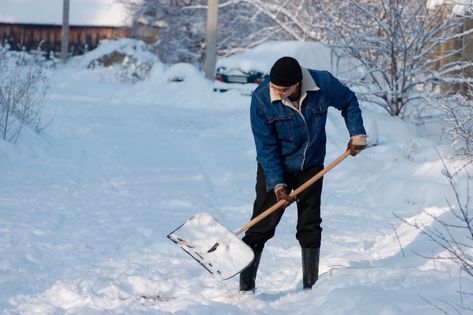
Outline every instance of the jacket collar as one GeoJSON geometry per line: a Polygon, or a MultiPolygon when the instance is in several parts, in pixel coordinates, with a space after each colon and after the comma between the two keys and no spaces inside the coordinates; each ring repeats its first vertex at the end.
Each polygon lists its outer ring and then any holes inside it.
{"type": "MultiPolygon", "coordinates": [[[[306,68],[302,68],[302,74],[301,97],[301,101],[304,99],[307,94],[307,91],[317,91],[321,89],[316,85],[316,84],[310,73],[306,68]]],[[[268,86],[270,93],[270,98],[271,102],[281,101],[282,99],[274,93],[274,91],[268,86]]]]}

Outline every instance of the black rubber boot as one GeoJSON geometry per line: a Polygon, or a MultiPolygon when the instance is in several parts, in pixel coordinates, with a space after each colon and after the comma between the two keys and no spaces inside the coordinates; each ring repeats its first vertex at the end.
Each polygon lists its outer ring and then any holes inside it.
{"type": "Polygon", "coordinates": [[[319,266],[320,252],[320,248],[301,248],[302,256],[302,260],[303,282],[303,290],[310,290],[315,283],[318,279],[319,266]]]}
{"type": "Polygon", "coordinates": [[[255,255],[253,262],[245,269],[240,273],[240,291],[250,291],[255,292],[255,281],[260,260],[262,253],[262,251],[255,251],[254,249],[254,257],[255,255]]]}

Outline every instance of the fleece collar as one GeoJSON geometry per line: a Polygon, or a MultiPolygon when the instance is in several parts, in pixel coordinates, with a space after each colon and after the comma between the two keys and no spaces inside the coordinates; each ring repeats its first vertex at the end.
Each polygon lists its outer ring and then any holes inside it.
{"type": "MultiPolygon", "coordinates": [[[[301,94],[300,102],[301,104],[307,94],[307,91],[317,91],[321,89],[316,85],[316,84],[314,80],[307,69],[306,68],[302,68],[302,73],[301,94]]],[[[270,96],[271,102],[281,101],[281,99],[283,103],[290,102],[286,97],[286,99],[282,99],[278,96],[276,94],[270,87],[268,87],[270,91],[270,96]]]]}

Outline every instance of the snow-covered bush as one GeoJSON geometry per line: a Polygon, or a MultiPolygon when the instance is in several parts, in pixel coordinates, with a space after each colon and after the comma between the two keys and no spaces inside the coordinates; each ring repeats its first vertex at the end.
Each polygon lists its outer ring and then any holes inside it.
{"type": "Polygon", "coordinates": [[[444,133],[450,142],[455,155],[473,162],[473,100],[460,95],[459,94],[437,98],[437,101],[444,114],[444,119],[447,125],[444,131],[444,133]]]}
{"type": "Polygon", "coordinates": [[[179,82],[186,81],[195,80],[196,77],[200,77],[201,75],[194,65],[184,63],[178,63],[168,67],[163,74],[163,79],[167,82],[179,82]]]}
{"type": "Polygon", "coordinates": [[[148,60],[141,60],[135,56],[126,56],[121,65],[117,73],[117,77],[120,81],[124,82],[128,81],[134,83],[143,80],[147,78],[152,67],[153,63],[148,60]]]}
{"type": "Polygon", "coordinates": [[[40,56],[30,55],[24,52],[19,52],[9,51],[8,47],[0,47],[0,137],[5,140],[15,142],[18,138],[23,127],[26,126],[38,133],[45,127],[41,119],[41,113],[43,105],[50,87],[46,60],[40,56]]]}
{"type": "Polygon", "coordinates": [[[135,83],[148,78],[150,70],[158,60],[157,56],[150,52],[148,45],[141,41],[130,39],[122,39],[115,41],[104,41],[99,47],[83,56],[83,62],[88,68],[93,69],[99,67],[104,67],[116,69],[115,75],[118,80],[122,82],[130,82],[135,83]]]}

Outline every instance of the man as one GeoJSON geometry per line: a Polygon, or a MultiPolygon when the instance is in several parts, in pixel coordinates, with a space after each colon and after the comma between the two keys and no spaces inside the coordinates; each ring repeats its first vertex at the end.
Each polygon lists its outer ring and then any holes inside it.
{"type": "MultiPolygon", "coordinates": [[[[251,107],[251,124],[257,152],[257,160],[256,199],[254,203],[252,219],[283,198],[286,202],[285,207],[296,200],[298,217],[296,237],[301,247],[303,279],[303,289],[311,289],[318,278],[319,261],[321,238],[321,226],[320,203],[322,188],[322,178],[298,196],[290,197],[290,191],[296,188],[323,169],[323,165],[326,152],[326,135],[325,128],[328,107],[332,106],[340,110],[350,135],[348,147],[353,157],[366,147],[366,135],[358,102],[354,93],[326,71],[309,70],[301,67],[296,59],[289,57],[281,57],[271,68],[269,79],[262,82],[252,94],[251,107]]],[[[255,282],[258,266],[265,243],[274,236],[275,229],[283,214],[284,209],[276,211],[246,231],[243,241],[253,249],[255,258],[251,265],[240,274],[240,291],[255,291],[255,282]]]]}

